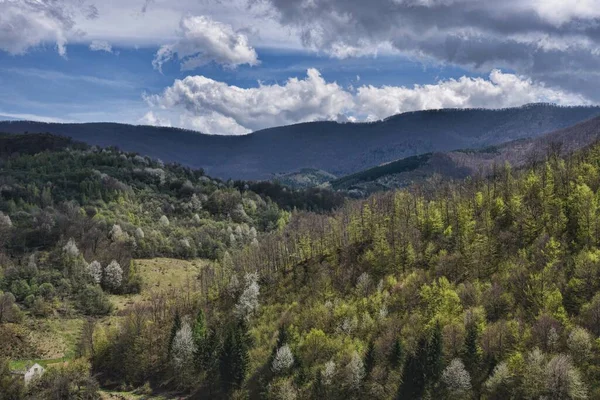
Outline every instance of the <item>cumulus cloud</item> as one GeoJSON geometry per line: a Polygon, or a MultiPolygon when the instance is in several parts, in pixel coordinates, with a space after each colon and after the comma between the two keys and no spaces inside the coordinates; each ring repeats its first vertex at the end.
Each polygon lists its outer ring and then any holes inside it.
{"type": "Polygon", "coordinates": [[[377,53],[376,49],[389,46],[400,53],[426,62],[447,63],[487,72],[493,68],[508,68],[554,85],[584,93],[599,100],[600,83],[596,73],[600,67],[600,2],[595,0],[564,1],[560,0],[354,0],[248,0],[250,4],[270,4],[272,17],[282,24],[298,30],[304,46],[342,58],[377,53]]]}
{"type": "Polygon", "coordinates": [[[216,131],[216,127],[229,127],[235,133],[245,133],[267,127],[306,121],[323,120],[334,120],[353,105],[352,95],[336,83],[327,83],[316,69],[309,69],[305,79],[291,78],[283,85],[276,84],[266,85],[261,84],[255,88],[240,88],[202,76],[189,76],[181,80],[177,80],[160,95],[145,96],[147,101],[152,106],[168,110],[181,110],[198,124],[204,123],[206,133],[225,133],[229,131],[216,131]]]}
{"type": "Polygon", "coordinates": [[[97,40],[93,40],[90,44],[89,49],[92,51],[104,51],[110,53],[114,52],[113,51],[111,44],[106,41],[97,40]]]}
{"type": "Polygon", "coordinates": [[[65,56],[68,34],[80,34],[74,31],[75,24],[74,19],[79,14],[91,20],[97,17],[97,9],[92,5],[86,5],[84,0],[0,0],[0,49],[14,55],[20,55],[25,53],[30,49],[47,42],[55,43],[59,55],[65,56]]]}
{"type": "Polygon", "coordinates": [[[249,45],[247,36],[239,32],[234,31],[231,26],[214,20],[206,16],[187,16],[181,19],[178,34],[178,40],[174,43],[161,46],[155,56],[153,63],[154,67],[160,70],[164,63],[176,58],[181,60],[181,70],[192,70],[210,62],[214,62],[232,68],[244,64],[253,66],[259,63],[257,54],[254,48],[249,45]]]}
{"type": "Polygon", "coordinates": [[[139,125],[161,126],[167,127],[171,127],[171,123],[169,119],[157,116],[154,112],[150,111],[148,111],[143,117],[138,120],[139,125]]]}
{"type": "Polygon", "coordinates": [[[284,84],[260,85],[258,87],[245,89],[219,82],[203,76],[189,76],[181,80],[177,80],[161,94],[145,96],[146,102],[154,109],[151,113],[177,115],[179,126],[216,134],[242,134],[269,127],[318,120],[349,121],[371,121],[385,118],[398,113],[427,109],[480,107],[497,108],[517,106],[533,102],[552,102],[565,105],[590,103],[588,99],[582,96],[558,89],[554,89],[520,76],[495,70],[490,73],[488,79],[465,77],[440,81],[434,84],[409,87],[387,86],[378,87],[363,85],[353,91],[345,89],[334,82],[327,82],[316,69],[308,69],[305,79],[291,78],[284,84]]]}
{"type": "Polygon", "coordinates": [[[547,87],[543,84],[536,84],[530,79],[512,74],[504,73],[499,70],[493,70],[489,75],[489,79],[465,77],[441,81],[435,84],[423,85],[416,85],[412,88],[391,86],[375,87],[370,85],[358,88],[355,100],[357,112],[365,116],[367,120],[376,120],[403,112],[430,109],[453,108],[496,108],[513,107],[536,102],[546,102],[566,105],[587,104],[591,101],[580,95],[547,87]]]}

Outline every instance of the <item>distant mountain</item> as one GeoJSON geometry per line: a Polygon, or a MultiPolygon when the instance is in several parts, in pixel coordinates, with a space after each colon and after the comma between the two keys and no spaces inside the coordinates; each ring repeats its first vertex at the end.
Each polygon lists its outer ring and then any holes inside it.
{"type": "Polygon", "coordinates": [[[330,184],[333,189],[351,192],[358,196],[363,196],[378,190],[386,190],[408,186],[412,183],[429,178],[436,174],[442,177],[459,179],[478,174],[487,174],[491,172],[494,165],[498,166],[508,162],[515,168],[521,167],[529,163],[543,160],[548,154],[552,153],[564,156],[600,140],[600,116],[570,127],[529,139],[519,139],[499,145],[477,150],[464,150],[429,153],[397,160],[389,163],[362,171],[331,181],[330,184]]]}
{"type": "Polygon", "coordinates": [[[322,170],[337,176],[342,176],[405,157],[431,152],[443,152],[463,148],[481,148],[517,139],[533,137],[572,125],[600,114],[600,107],[562,107],[546,104],[533,104],[521,107],[497,110],[473,109],[449,109],[415,112],[400,114],[379,122],[363,123],[314,122],[267,129],[243,136],[225,136],[209,135],[173,128],[138,126],[110,123],[62,124],[15,121],[0,122],[0,132],[15,133],[50,133],[64,135],[93,145],[116,146],[123,150],[136,152],[193,167],[202,167],[212,176],[223,178],[248,179],[270,179],[277,174],[285,174],[307,168],[322,170]]]}

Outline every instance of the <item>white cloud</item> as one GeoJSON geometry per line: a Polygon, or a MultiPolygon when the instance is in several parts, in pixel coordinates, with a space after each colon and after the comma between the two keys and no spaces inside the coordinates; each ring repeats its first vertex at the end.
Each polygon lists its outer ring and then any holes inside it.
{"type": "Polygon", "coordinates": [[[219,82],[203,76],[189,76],[181,80],[177,80],[160,95],[146,96],[147,102],[152,106],[166,110],[179,110],[193,121],[206,125],[206,133],[243,133],[267,127],[317,120],[335,120],[353,105],[352,95],[336,83],[327,83],[316,69],[309,69],[305,79],[291,78],[283,85],[260,85],[255,88],[246,89],[219,82]],[[227,126],[231,129],[226,131],[215,128],[227,126]]]}
{"type": "Polygon", "coordinates": [[[214,62],[232,68],[243,64],[258,65],[258,57],[254,48],[249,45],[247,35],[234,31],[231,26],[214,20],[206,16],[187,16],[181,19],[178,35],[178,40],[174,43],[161,46],[153,61],[154,67],[160,70],[163,64],[168,61],[176,58],[181,60],[181,70],[192,70],[210,62],[214,62]]]}
{"type": "Polygon", "coordinates": [[[106,41],[97,40],[93,40],[88,48],[92,51],[104,51],[110,53],[114,52],[113,51],[111,44],[106,41]]]}
{"type": "Polygon", "coordinates": [[[25,53],[30,49],[48,42],[54,43],[60,55],[66,56],[66,46],[69,35],[81,35],[82,33],[74,30],[75,25],[74,17],[80,15],[91,20],[97,17],[97,11],[94,6],[85,6],[85,0],[0,0],[0,49],[14,55],[20,55],[25,53]]]}
{"type": "Polygon", "coordinates": [[[158,126],[171,127],[171,123],[169,119],[157,116],[154,112],[150,111],[148,111],[143,117],[138,120],[138,123],[142,125],[158,126]]]}
{"type": "Polygon", "coordinates": [[[548,102],[566,105],[583,104],[590,103],[585,97],[560,90],[547,87],[543,84],[537,84],[527,78],[508,73],[504,73],[499,70],[494,70],[489,74],[489,79],[464,77],[457,79],[451,79],[428,85],[416,85],[412,88],[408,87],[382,86],[384,87],[364,86],[358,88],[356,96],[356,110],[359,114],[366,115],[366,120],[375,120],[380,119],[403,112],[429,109],[452,108],[496,108],[513,107],[535,102],[548,102]]]}
{"type": "Polygon", "coordinates": [[[409,87],[385,86],[379,87],[362,85],[354,92],[343,88],[334,82],[326,82],[317,69],[309,69],[305,79],[291,78],[283,85],[260,85],[255,88],[244,89],[202,76],[189,76],[182,80],[177,80],[161,94],[144,96],[154,113],[161,114],[178,115],[179,126],[216,134],[241,134],[265,128],[302,122],[322,120],[343,121],[365,121],[382,119],[398,113],[427,109],[480,107],[497,108],[517,106],[533,102],[552,102],[565,105],[591,103],[586,97],[549,87],[520,76],[495,70],[491,72],[488,79],[466,77],[441,81],[434,84],[409,87]]]}
{"type": "Polygon", "coordinates": [[[49,123],[67,123],[73,121],[62,119],[63,118],[58,118],[27,113],[16,113],[4,112],[0,109],[0,120],[10,120],[33,121],[49,123]]]}

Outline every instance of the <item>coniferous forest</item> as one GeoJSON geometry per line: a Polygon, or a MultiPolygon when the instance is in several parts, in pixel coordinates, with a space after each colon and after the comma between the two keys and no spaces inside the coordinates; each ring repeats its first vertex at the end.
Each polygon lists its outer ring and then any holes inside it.
{"type": "Polygon", "coordinates": [[[473,176],[461,182],[432,178],[399,191],[378,193],[365,200],[350,200],[326,189],[294,190],[268,183],[219,181],[195,170],[111,148],[96,148],[51,135],[0,136],[0,399],[94,399],[128,393],[147,398],[380,399],[583,399],[600,397],[600,144],[567,156],[549,152],[543,160],[519,169],[497,164],[490,176],[473,176]],[[42,356],[36,333],[53,323],[76,326],[70,338],[71,350],[51,361],[42,356]],[[195,272],[177,285],[151,285],[146,266],[149,259],[156,260],[166,272],[178,262],[197,262],[195,272]],[[46,373],[27,386],[12,373],[34,359],[45,365],[46,373]]]}

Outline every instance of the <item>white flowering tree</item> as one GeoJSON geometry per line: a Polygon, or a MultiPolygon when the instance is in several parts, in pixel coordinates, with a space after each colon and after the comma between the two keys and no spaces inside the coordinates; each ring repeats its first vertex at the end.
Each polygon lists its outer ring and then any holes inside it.
{"type": "Polygon", "coordinates": [[[574,366],[570,357],[564,354],[560,354],[555,356],[550,360],[545,369],[546,387],[546,391],[552,394],[552,398],[561,399],[571,399],[575,400],[588,398],[587,390],[583,382],[578,369],[574,366]]]}
{"type": "Polygon", "coordinates": [[[101,283],[103,273],[101,264],[97,261],[92,261],[88,266],[88,272],[94,283],[99,284],[101,283]]]}
{"type": "Polygon", "coordinates": [[[357,389],[360,387],[365,376],[365,369],[363,361],[359,354],[355,350],[350,361],[346,367],[346,385],[352,389],[357,389]]]}
{"type": "Polygon", "coordinates": [[[121,267],[117,261],[113,260],[104,270],[104,283],[106,287],[112,290],[115,290],[121,287],[123,278],[123,271],[121,267]]]}
{"type": "Polygon", "coordinates": [[[12,227],[12,222],[9,216],[0,211],[0,228],[8,228],[12,227]]]}
{"type": "Polygon", "coordinates": [[[145,236],[145,234],[142,228],[140,227],[138,227],[135,232],[135,235],[138,240],[141,239],[143,239],[145,236]]]}
{"type": "Polygon", "coordinates": [[[337,367],[334,361],[330,360],[325,364],[324,368],[321,373],[322,377],[323,384],[327,385],[327,386],[331,385],[334,381],[335,377],[337,373],[337,367]]]}
{"type": "Polygon", "coordinates": [[[75,257],[79,256],[79,250],[73,238],[70,238],[67,243],[63,248],[63,250],[67,256],[71,257],[75,257]]]}
{"type": "Polygon", "coordinates": [[[245,277],[245,286],[244,290],[240,296],[236,305],[235,308],[236,315],[241,318],[248,319],[258,309],[259,305],[258,297],[260,292],[260,288],[258,284],[258,273],[247,273],[245,277]]]}
{"type": "Polygon", "coordinates": [[[120,225],[116,224],[114,224],[109,233],[109,237],[110,237],[112,241],[119,241],[123,239],[124,239],[124,233],[120,225]]]}
{"type": "Polygon", "coordinates": [[[177,376],[180,384],[185,385],[189,383],[193,370],[194,355],[196,351],[192,330],[188,322],[183,322],[181,328],[177,331],[173,341],[171,354],[173,367],[177,373],[177,376]]]}
{"type": "Polygon", "coordinates": [[[291,350],[289,346],[285,344],[278,349],[273,359],[271,368],[274,373],[279,374],[284,373],[292,367],[294,363],[294,358],[291,350]]]}
{"type": "Polygon", "coordinates": [[[471,388],[471,378],[463,363],[459,358],[454,358],[450,363],[443,371],[441,379],[445,386],[452,395],[460,397],[465,395],[471,388]]]}
{"type": "Polygon", "coordinates": [[[164,227],[168,227],[170,224],[170,222],[167,216],[166,215],[162,215],[159,220],[160,225],[164,227]]]}
{"type": "Polygon", "coordinates": [[[512,375],[508,366],[507,362],[501,362],[494,368],[493,372],[490,376],[485,383],[486,390],[496,398],[508,398],[509,396],[508,392],[511,384],[512,375]]]}

